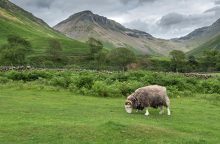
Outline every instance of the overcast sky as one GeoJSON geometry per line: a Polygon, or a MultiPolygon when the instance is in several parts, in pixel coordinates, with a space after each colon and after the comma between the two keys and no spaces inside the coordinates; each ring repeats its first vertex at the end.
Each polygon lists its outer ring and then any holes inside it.
{"type": "Polygon", "coordinates": [[[183,36],[198,28],[209,25],[216,21],[220,16],[220,0],[9,0],[12,2],[20,6],[26,10],[32,13],[36,16],[42,19],[46,22],[51,26],[53,26],[73,14],[85,10],[90,10],[94,13],[107,17],[116,21],[124,25],[129,28],[132,28],[148,32],[149,33],[156,37],[163,38],[171,38],[183,36]]]}

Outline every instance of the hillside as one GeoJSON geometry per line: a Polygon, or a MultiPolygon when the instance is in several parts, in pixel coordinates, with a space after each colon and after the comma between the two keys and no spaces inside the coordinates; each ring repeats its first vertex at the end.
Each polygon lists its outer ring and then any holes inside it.
{"type": "MultiPolygon", "coordinates": [[[[206,49],[214,49],[219,45],[220,41],[218,41],[218,37],[220,36],[220,19],[219,19],[211,25],[206,27],[204,27],[197,29],[185,36],[180,38],[174,39],[172,40],[176,42],[180,42],[184,44],[185,44],[185,46],[194,50],[192,50],[195,55],[197,51],[198,52],[202,51],[207,48],[203,48],[206,47],[208,48],[206,49]]],[[[189,53],[191,53],[190,51],[189,53]]]]}
{"type": "Polygon", "coordinates": [[[190,55],[200,55],[204,52],[203,51],[215,50],[219,50],[220,52],[220,34],[218,35],[207,42],[203,44],[189,52],[187,53],[190,55]]]}
{"type": "Polygon", "coordinates": [[[36,57],[44,55],[46,50],[48,47],[48,40],[52,38],[60,41],[62,45],[64,52],[66,56],[79,55],[86,54],[88,51],[88,46],[85,44],[71,39],[56,31],[51,28],[42,20],[34,16],[30,13],[26,11],[7,0],[0,0],[0,46],[6,43],[7,37],[9,35],[17,35],[22,37],[30,41],[32,45],[33,49],[33,53],[32,53],[31,57],[36,57]]]}
{"type": "Polygon", "coordinates": [[[163,55],[168,55],[171,50],[177,49],[187,51],[187,49],[183,48],[181,44],[179,43],[168,40],[164,40],[155,38],[151,35],[145,32],[140,31],[126,28],[120,24],[112,20],[110,20],[105,17],[94,14],[90,11],[82,11],[71,16],[67,19],[61,22],[53,28],[57,30],[70,37],[71,38],[79,40],[85,42],[89,37],[93,37],[103,42],[105,46],[109,48],[120,47],[128,47],[132,49],[136,52],[140,54],[163,55]]]}

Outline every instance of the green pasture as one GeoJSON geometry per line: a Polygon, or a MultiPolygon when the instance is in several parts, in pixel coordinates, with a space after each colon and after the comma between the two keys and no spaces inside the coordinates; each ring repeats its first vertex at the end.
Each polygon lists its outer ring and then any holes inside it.
{"type": "Polygon", "coordinates": [[[203,144],[210,143],[217,144],[220,140],[220,106],[218,94],[203,94],[192,97],[187,97],[171,98],[171,106],[172,116],[158,114],[159,110],[150,109],[150,117],[144,116],[144,112],[129,114],[125,113],[123,106],[125,98],[105,98],[90,96],[77,95],[62,89],[52,90],[27,89],[14,86],[10,87],[2,85],[0,91],[0,144],[45,144],[49,143],[54,144],[94,144],[98,143],[103,144],[107,143],[112,144],[146,144],[150,143],[155,144],[192,144],[203,144]]]}

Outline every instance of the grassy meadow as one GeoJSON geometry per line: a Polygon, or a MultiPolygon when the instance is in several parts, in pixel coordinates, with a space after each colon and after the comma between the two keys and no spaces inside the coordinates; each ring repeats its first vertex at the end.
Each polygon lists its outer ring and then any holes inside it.
{"type": "Polygon", "coordinates": [[[218,143],[220,139],[220,123],[219,103],[214,103],[206,99],[200,98],[201,95],[195,98],[172,98],[172,116],[163,115],[159,115],[157,110],[150,109],[150,117],[144,116],[144,112],[129,114],[125,113],[123,106],[124,102],[124,98],[101,98],[85,96],[75,95],[69,92],[64,91],[28,90],[16,88],[2,88],[0,94],[0,142],[5,144],[10,143],[20,143],[24,144],[37,143],[53,143],[57,144],[64,143],[134,143],[188,143],[198,144],[213,143],[218,143]]]}
{"type": "Polygon", "coordinates": [[[89,144],[102,143],[135,143],[141,144],[147,143],[194,144],[219,143],[220,137],[220,112],[220,94],[217,90],[219,82],[219,77],[206,79],[196,78],[189,78],[176,74],[171,74],[148,72],[143,71],[122,73],[120,72],[96,72],[88,71],[84,72],[74,71],[65,72],[51,71],[42,71],[20,72],[10,71],[12,72],[0,72],[0,143],[5,144],[20,144],[40,143],[44,144],[49,143],[57,144],[64,143],[89,144]],[[159,110],[149,109],[150,117],[144,116],[144,111],[142,112],[127,114],[123,107],[125,98],[128,93],[141,86],[136,82],[143,78],[153,84],[167,84],[168,89],[171,100],[171,109],[172,115],[168,116],[165,114],[159,116],[159,110]],[[186,87],[188,84],[192,90],[186,88],[181,90],[181,87],[186,87]],[[210,84],[217,89],[209,89],[210,84]],[[171,86],[173,82],[177,87],[171,86]],[[104,78],[108,75],[108,79],[104,78]],[[172,79],[176,79],[174,83],[172,79]],[[152,75],[154,76],[151,80],[152,75]],[[184,82],[181,84],[177,83],[184,82]],[[196,90],[197,88],[201,91],[196,90]]]}

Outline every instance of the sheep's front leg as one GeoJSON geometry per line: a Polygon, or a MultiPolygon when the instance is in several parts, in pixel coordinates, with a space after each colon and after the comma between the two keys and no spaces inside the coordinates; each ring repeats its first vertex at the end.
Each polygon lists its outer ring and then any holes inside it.
{"type": "Polygon", "coordinates": [[[146,110],[145,116],[149,116],[149,112],[147,107],[146,110]]]}
{"type": "Polygon", "coordinates": [[[160,106],[160,110],[159,114],[163,114],[164,112],[163,106],[160,106]]]}
{"type": "Polygon", "coordinates": [[[171,108],[167,107],[167,115],[171,116],[169,115],[171,115],[170,109],[171,108]]]}

